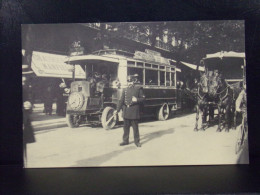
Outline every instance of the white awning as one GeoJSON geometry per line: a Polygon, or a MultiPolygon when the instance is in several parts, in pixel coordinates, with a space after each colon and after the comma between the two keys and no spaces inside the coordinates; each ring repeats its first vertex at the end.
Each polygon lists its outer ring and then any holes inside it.
{"type": "MultiPolygon", "coordinates": [[[[32,58],[32,69],[38,77],[46,77],[67,78],[72,78],[72,66],[65,63],[67,56],[63,55],[52,54],[48,53],[40,52],[33,51],[32,58]]],[[[83,69],[82,69],[80,65],[76,65],[75,68],[75,78],[82,79],[86,78],[85,77],[85,73],[83,69]]]]}
{"type": "Polygon", "coordinates": [[[231,52],[222,51],[220,52],[215,53],[213,54],[207,54],[205,59],[214,58],[221,58],[221,59],[225,57],[232,57],[241,58],[245,58],[245,53],[243,52],[237,52],[229,51],[231,52]]]}
{"type": "MultiPolygon", "coordinates": [[[[196,70],[197,70],[197,65],[192,64],[181,61],[180,62],[184,65],[185,65],[190,68],[196,70]]],[[[199,66],[199,71],[205,71],[205,68],[201,66],[199,66]]]]}
{"type": "Polygon", "coordinates": [[[181,72],[181,69],[177,68],[176,67],[176,71],[181,72]]]}

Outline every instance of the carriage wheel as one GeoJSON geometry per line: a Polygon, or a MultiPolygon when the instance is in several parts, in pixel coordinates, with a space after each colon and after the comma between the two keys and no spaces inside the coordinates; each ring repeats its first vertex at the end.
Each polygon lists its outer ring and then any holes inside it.
{"type": "Polygon", "coordinates": [[[115,109],[111,107],[107,107],[103,110],[101,118],[102,127],[107,130],[112,129],[116,124],[117,120],[117,116],[114,116],[112,120],[109,123],[108,120],[113,116],[115,109]]]}
{"type": "Polygon", "coordinates": [[[169,107],[167,103],[164,103],[160,108],[158,112],[158,120],[162,120],[160,121],[167,120],[169,116],[170,111],[169,108],[169,107]]]}
{"type": "Polygon", "coordinates": [[[66,121],[67,125],[71,128],[75,128],[79,126],[79,122],[80,116],[78,115],[66,114],[66,121]]]}

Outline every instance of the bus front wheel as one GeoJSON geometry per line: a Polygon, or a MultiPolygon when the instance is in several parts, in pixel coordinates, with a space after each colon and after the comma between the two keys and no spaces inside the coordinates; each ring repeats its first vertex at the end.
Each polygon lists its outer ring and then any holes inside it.
{"type": "Polygon", "coordinates": [[[114,114],[115,109],[111,107],[107,107],[103,110],[101,118],[102,127],[107,130],[112,129],[116,124],[117,120],[117,116],[115,115],[114,114]]]}

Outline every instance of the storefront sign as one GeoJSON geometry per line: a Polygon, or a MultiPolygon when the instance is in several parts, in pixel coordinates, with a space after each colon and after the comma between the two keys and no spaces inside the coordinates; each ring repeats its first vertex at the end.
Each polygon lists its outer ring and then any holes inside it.
{"type": "MultiPolygon", "coordinates": [[[[36,75],[42,77],[47,77],[68,78],[72,78],[72,74],[73,66],[71,65],[66,64],[65,61],[67,60],[67,56],[63,55],[51,54],[50,53],[38,52],[34,51],[32,55],[32,68],[36,75]]],[[[75,78],[80,78],[84,79],[85,77],[85,73],[83,69],[82,69],[80,65],[76,65],[75,68],[75,78]]]]}
{"type": "MultiPolygon", "coordinates": [[[[139,51],[135,51],[134,57],[135,59],[139,59],[148,61],[162,64],[170,65],[169,59],[162,57],[158,55],[155,55],[149,52],[148,53],[139,51]]],[[[151,51],[153,50],[148,50],[151,51]]]]}
{"type": "Polygon", "coordinates": [[[145,49],[145,51],[147,54],[151,54],[157,56],[161,56],[161,52],[160,54],[159,52],[147,49],[145,49]]]}

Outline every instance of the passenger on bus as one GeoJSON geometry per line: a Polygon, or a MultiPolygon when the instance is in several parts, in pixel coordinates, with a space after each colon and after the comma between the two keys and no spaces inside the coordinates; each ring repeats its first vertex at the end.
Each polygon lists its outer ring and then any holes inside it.
{"type": "Polygon", "coordinates": [[[114,80],[113,79],[111,83],[112,87],[120,88],[120,82],[118,78],[114,80]]]}

